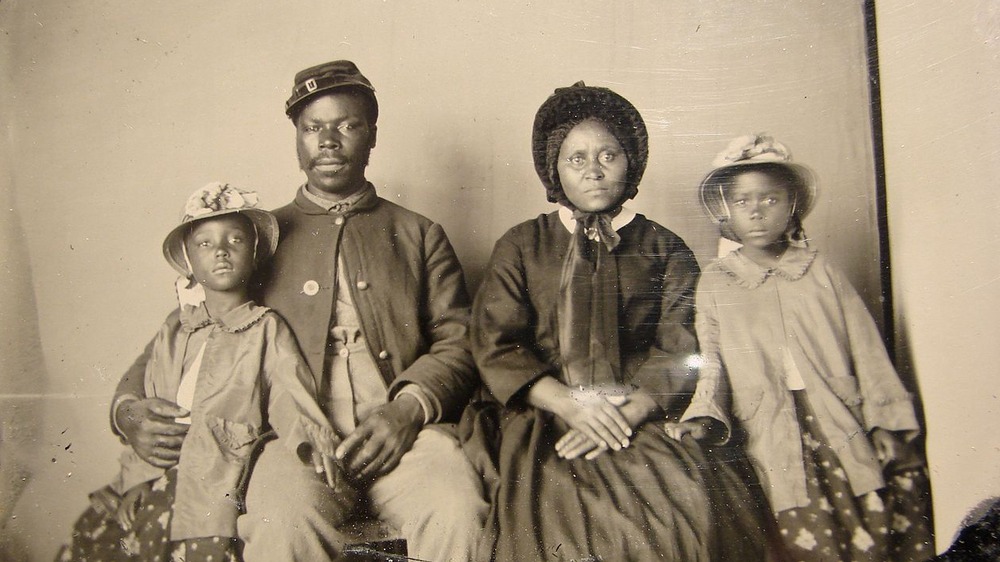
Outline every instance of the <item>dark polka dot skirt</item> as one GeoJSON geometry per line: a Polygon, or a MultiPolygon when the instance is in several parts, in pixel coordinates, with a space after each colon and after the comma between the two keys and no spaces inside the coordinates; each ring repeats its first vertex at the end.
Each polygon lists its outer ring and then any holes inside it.
{"type": "MultiPolygon", "coordinates": [[[[176,483],[177,469],[170,469],[160,479],[140,485],[149,488],[137,510],[133,524],[127,529],[120,526],[112,513],[98,507],[91,507],[79,518],[74,526],[71,544],[60,552],[56,560],[65,562],[240,562],[241,543],[237,538],[223,537],[210,537],[177,541],[169,541],[170,522],[176,483]]],[[[98,493],[110,492],[107,488],[98,493]]]]}

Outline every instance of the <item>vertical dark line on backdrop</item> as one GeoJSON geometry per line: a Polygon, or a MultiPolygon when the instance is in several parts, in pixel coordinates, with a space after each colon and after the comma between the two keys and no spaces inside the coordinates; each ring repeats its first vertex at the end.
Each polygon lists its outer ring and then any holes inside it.
{"type": "Polygon", "coordinates": [[[879,63],[876,25],[875,0],[865,0],[863,8],[869,87],[871,125],[875,174],[875,196],[881,287],[881,298],[885,343],[890,356],[895,361],[895,333],[892,292],[885,172],[885,158],[883,146],[882,112],[881,107],[879,63]]]}
{"type": "MultiPolygon", "coordinates": [[[[876,214],[879,243],[881,289],[884,332],[883,336],[888,354],[909,389],[914,392],[914,405],[920,427],[927,428],[926,417],[919,387],[916,382],[908,349],[901,346],[897,353],[890,258],[884,149],[878,48],[876,26],[875,0],[864,0],[863,11],[869,81],[871,125],[876,185],[876,214]]],[[[927,524],[934,530],[933,493],[929,488],[924,496],[912,498],[915,503],[928,505],[927,524]]],[[[926,467],[926,431],[922,431],[917,443],[920,458],[926,467]]],[[[932,533],[931,546],[935,543],[932,533]]]]}

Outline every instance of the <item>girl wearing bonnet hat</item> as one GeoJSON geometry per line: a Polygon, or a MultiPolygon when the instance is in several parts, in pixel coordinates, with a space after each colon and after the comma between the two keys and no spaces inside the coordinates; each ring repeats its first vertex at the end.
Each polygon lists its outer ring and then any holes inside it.
{"type": "Polygon", "coordinates": [[[714,168],[701,183],[700,196],[706,210],[725,237],[743,245],[706,268],[698,284],[696,326],[703,359],[694,399],[679,423],[667,423],[668,433],[679,439],[687,434],[722,445],[737,427],[746,434],[745,447],[769,501],[789,552],[795,560],[924,560],[934,554],[929,524],[929,486],[926,470],[911,444],[919,429],[911,399],[890,362],[872,318],[845,276],[808,245],[801,223],[815,202],[815,182],[809,169],[792,162],[787,147],[762,134],[737,138],[717,157],[714,168]]]}
{"type": "Polygon", "coordinates": [[[120,472],[111,484],[91,494],[92,505],[75,524],[73,544],[61,555],[64,560],[143,560],[234,561],[240,559],[236,523],[242,501],[241,482],[247,475],[256,443],[275,438],[316,468],[349,506],[354,494],[332,456],[339,441],[316,402],[313,378],[286,323],[270,309],[255,304],[248,295],[248,280],[257,266],[273,254],[278,240],[278,222],[272,214],[257,207],[257,194],[216,182],[197,190],[187,200],[180,224],[168,234],[162,246],[165,259],[181,276],[177,285],[180,306],[169,315],[150,345],[141,396],[120,396],[122,411],[143,407],[153,412],[149,419],[166,428],[162,432],[184,441],[176,458],[166,461],[137,443],[129,443],[122,455],[120,472]]]}
{"type": "Polygon", "coordinates": [[[475,300],[472,327],[472,352],[486,386],[499,403],[498,476],[492,515],[494,537],[484,541],[482,560],[542,560],[554,556],[569,560],[762,560],[764,534],[745,484],[725,467],[715,465],[692,439],[678,444],[665,435],[661,421],[680,412],[693,383],[692,361],[697,348],[692,328],[694,288],[699,271],[693,254],[677,235],[622,205],[636,194],[648,155],[647,132],[640,114],[627,100],[609,89],[579,84],[557,90],[536,113],[532,143],[535,168],[550,200],[560,209],[513,227],[497,242],[484,281],[475,300]]]}

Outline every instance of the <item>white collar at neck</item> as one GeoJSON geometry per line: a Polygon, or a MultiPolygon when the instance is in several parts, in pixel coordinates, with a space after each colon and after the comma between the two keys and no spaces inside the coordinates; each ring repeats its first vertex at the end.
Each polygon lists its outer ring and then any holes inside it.
{"type": "MultiPolygon", "coordinates": [[[[612,227],[616,232],[627,225],[636,217],[637,213],[625,207],[620,211],[616,216],[612,218],[612,227]]],[[[558,210],[559,218],[564,227],[571,233],[575,232],[576,226],[576,222],[573,218],[573,211],[565,206],[560,206],[558,210]]]]}

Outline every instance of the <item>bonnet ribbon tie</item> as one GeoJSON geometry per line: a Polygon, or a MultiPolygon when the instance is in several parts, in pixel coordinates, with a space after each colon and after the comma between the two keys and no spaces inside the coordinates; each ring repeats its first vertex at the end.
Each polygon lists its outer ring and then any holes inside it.
{"type": "Polygon", "coordinates": [[[613,252],[621,240],[610,224],[613,214],[574,212],[576,226],[562,267],[558,305],[559,347],[565,382],[572,386],[588,386],[619,383],[621,364],[618,337],[618,302],[619,296],[617,260],[613,252]]]}
{"type": "MultiPolygon", "coordinates": [[[[608,252],[612,252],[620,242],[621,238],[612,226],[612,219],[621,211],[620,207],[609,213],[589,213],[574,209],[572,216],[577,225],[574,235],[574,239],[582,235],[584,241],[598,241],[606,247],[608,252]]],[[[591,245],[585,243],[583,247],[589,250],[591,245]]]]}

